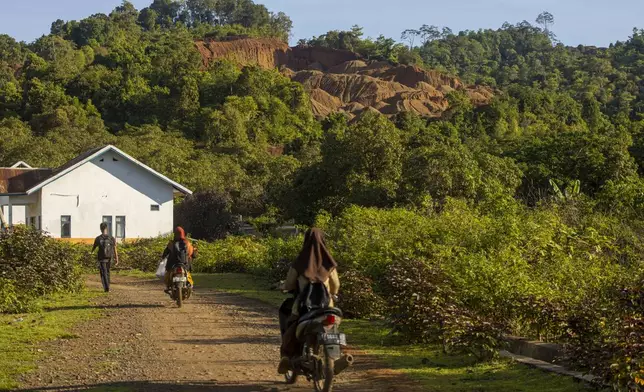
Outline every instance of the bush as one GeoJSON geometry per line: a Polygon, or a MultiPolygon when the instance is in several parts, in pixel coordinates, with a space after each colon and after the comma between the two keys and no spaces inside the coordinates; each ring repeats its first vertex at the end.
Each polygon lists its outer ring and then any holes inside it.
{"type": "Polygon", "coordinates": [[[150,239],[140,239],[133,242],[126,243],[118,246],[119,260],[119,267],[126,268],[138,269],[145,272],[154,272],[157,268],[161,257],[171,238],[172,237],[161,237],[150,239]]]}
{"type": "Polygon", "coordinates": [[[188,197],[180,204],[175,209],[175,221],[177,225],[182,226],[191,237],[201,240],[209,240],[222,239],[231,233],[238,231],[239,227],[239,220],[231,211],[231,201],[224,195],[214,191],[206,191],[208,192],[197,193],[188,197]]]}
{"type": "Polygon", "coordinates": [[[448,276],[437,266],[415,260],[402,260],[388,268],[387,281],[391,311],[390,320],[394,329],[413,342],[422,343],[442,343],[445,352],[474,355],[478,360],[488,359],[494,356],[499,348],[503,346],[503,333],[507,330],[504,326],[490,322],[465,306],[459,299],[448,276]]]}
{"type": "Polygon", "coordinates": [[[361,318],[363,319],[381,316],[384,310],[384,300],[373,291],[374,283],[369,277],[358,271],[354,270],[350,270],[340,274],[341,289],[339,295],[338,307],[342,309],[344,316],[351,318],[361,318]]]}
{"type": "Polygon", "coordinates": [[[386,290],[390,308],[389,318],[394,330],[403,334],[415,343],[436,343],[442,341],[445,322],[455,313],[459,305],[455,302],[457,297],[448,278],[442,270],[435,266],[430,266],[421,261],[415,260],[402,260],[389,267],[387,271],[386,290]]]}
{"type": "Polygon", "coordinates": [[[242,237],[232,236],[221,240],[210,243],[204,242],[198,242],[199,253],[193,264],[193,268],[196,272],[219,273],[254,273],[265,272],[268,270],[267,255],[268,250],[266,245],[249,237],[242,237]]]}
{"type": "MultiPolygon", "coordinates": [[[[231,272],[268,274],[277,280],[284,279],[288,268],[297,255],[301,246],[301,237],[285,239],[276,238],[258,239],[251,237],[231,236],[224,239],[212,242],[202,241],[193,241],[193,245],[197,250],[197,256],[192,264],[194,272],[216,273],[231,272]]],[[[155,271],[161,256],[171,237],[161,237],[152,239],[143,239],[121,245],[118,248],[121,267],[137,269],[148,272],[155,271]]],[[[91,262],[90,266],[94,266],[95,262],[91,262]]]]}
{"type": "MultiPolygon", "coordinates": [[[[530,208],[509,200],[504,209],[482,209],[465,202],[447,198],[439,210],[420,212],[398,209],[387,210],[352,206],[338,216],[320,215],[316,221],[328,234],[328,244],[343,270],[354,270],[373,280],[376,293],[382,293],[390,305],[384,312],[395,331],[412,341],[442,343],[446,351],[468,353],[480,359],[490,358],[503,343],[502,335],[506,333],[563,343],[580,359],[575,363],[585,369],[593,368],[611,380],[627,379],[633,382],[635,376],[625,376],[614,369],[635,369],[642,355],[635,351],[636,344],[626,338],[638,325],[640,315],[628,313],[625,303],[612,294],[617,287],[640,287],[636,279],[644,252],[641,222],[624,222],[614,216],[608,216],[586,200],[566,200],[530,208]],[[631,351],[620,354],[626,347],[631,347],[631,351]]],[[[358,300],[362,287],[345,296],[345,301],[354,297],[358,300]]],[[[351,287],[343,282],[343,291],[351,287]]]]}
{"type": "Polygon", "coordinates": [[[303,236],[298,236],[285,239],[279,238],[271,238],[271,237],[261,240],[268,246],[267,259],[269,270],[269,279],[273,282],[278,282],[285,279],[291,265],[298,256],[303,244],[303,236]]]}
{"type": "Polygon", "coordinates": [[[573,319],[569,321],[568,340],[565,348],[566,360],[574,365],[587,370],[600,377],[613,386],[615,391],[639,391],[644,390],[644,280],[640,280],[639,284],[622,290],[618,293],[614,290],[616,300],[611,309],[603,309],[604,313],[601,317],[597,317],[597,307],[587,307],[581,310],[573,319]]]}
{"type": "Polygon", "coordinates": [[[0,294],[2,298],[0,305],[0,312],[21,312],[29,309],[35,299],[50,294],[62,292],[73,292],[79,290],[82,286],[81,272],[78,249],[76,246],[57,241],[46,236],[39,231],[25,226],[17,226],[11,230],[0,232],[0,294]]]}

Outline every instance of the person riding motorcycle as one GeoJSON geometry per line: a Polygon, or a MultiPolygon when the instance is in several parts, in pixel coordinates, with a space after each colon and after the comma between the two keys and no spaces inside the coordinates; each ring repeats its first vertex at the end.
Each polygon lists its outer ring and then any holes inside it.
{"type": "Polygon", "coordinates": [[[300,295],[311,283],[322,282],[331,296],[329,306],[333,307],[333,297],[337,295],[340,287],[340,283],[337,271],[337,264],[326,247],[323,232],[317,228],[311,228],[306,232],[303,246],[299,255],[288,271],[287,277],[282,288],[286,291],[298,293],[289,314],[285,314],[286,305],[293,299],[286,299],[280,311],[280,325],[286,326],[282,337],[281,358],[278,368],[278,374],[284,374],[288,372],[290,364],[290,358],[298,353],[298,344],[296,334],[301,300],[300,295]]]}
{"type": "Polygon", "coordinates": [[[165,282],[166,288],[165,292],[169,294],[171,292],[172,278],[172,274],[174,269],[179,262],[179,252],[186,252],[188,262],[187,269],[187,279],[190,287],[194,286],[192,277],[190,272],[191,270],[191,261],[196,255],[195,249],[188,239],[186,238],[185,231],[182,227],[178,226],[174,232],[174,238],[169,242],[162,255],[162,259],[167,258],[165,270],[165,282]]]}

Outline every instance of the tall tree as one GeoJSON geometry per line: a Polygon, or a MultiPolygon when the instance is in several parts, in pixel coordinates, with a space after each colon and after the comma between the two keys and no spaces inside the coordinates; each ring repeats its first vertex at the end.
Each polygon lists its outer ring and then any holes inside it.
{"type": "Polygon", "coordinates": [[[441,33],[438,28],[438,27],[433,25],[429,26],[425,24],[420,29],[420,34],[423,40],[423,45],[427,44],[427,43],[438,39],[441,38],[441,33]]]}
{"type": "Polygon", "coordinates": [[[549,12],[545,11],[538,15],[538,16],[536,20],[536,23],[542,26],[547,35],[548,34],[550,33],[550,26],[552,26],[555,22],[554,16],[549,12]]]}
{"type": "Polygon", "coordinates": [[[412,29],[408,29],[404,31],[403,31],[400,38],[409,42],[409,49],[413,49],[416,38],[420,36],[421,34],[420,30],[412,29]]]}

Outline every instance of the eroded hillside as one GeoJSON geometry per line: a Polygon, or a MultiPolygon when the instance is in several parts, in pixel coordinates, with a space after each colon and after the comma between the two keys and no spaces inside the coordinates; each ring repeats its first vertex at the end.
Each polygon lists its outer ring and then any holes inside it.
{"type": "Polygon", "coordinates": [[[278,68],[286,75],[305,86],[310,93],[314,114],[321,118],[335,112],[345,112],[353,117],[369,107],[389,116],[406,111],[410,111],[426,117],[439,117],[449,106],[446,96],[449,92],[456,90],[464,91],[472,100],[475,105],[487,105],[493,96],[492,90],[483,86],[466,86],[457,79],[437,71],[428,71],[415,66],[395,65],[388,62],[366,62],[353,52],[313,47],[290,47],[279,40],[242,38],[223,41],[197,41],[196,45],[201,54],[205,66],[218,59],[227,59],[243,65],[256,65],[266,68],[278,68]]]}

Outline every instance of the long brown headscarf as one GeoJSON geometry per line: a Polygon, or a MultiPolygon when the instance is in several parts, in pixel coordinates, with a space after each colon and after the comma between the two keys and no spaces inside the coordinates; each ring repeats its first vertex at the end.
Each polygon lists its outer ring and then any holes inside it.
{"type": "Polygon", "coordinates": [[[312,228],[307,231],[305,235],[304,245],[298,257],[292,266],[297,272],[312,281],[317,281],[324,282],[329,278],[329,274],[337,267],[337,263],[331,255],[325,245],[323,232],[317,228],[312,228]]]}

